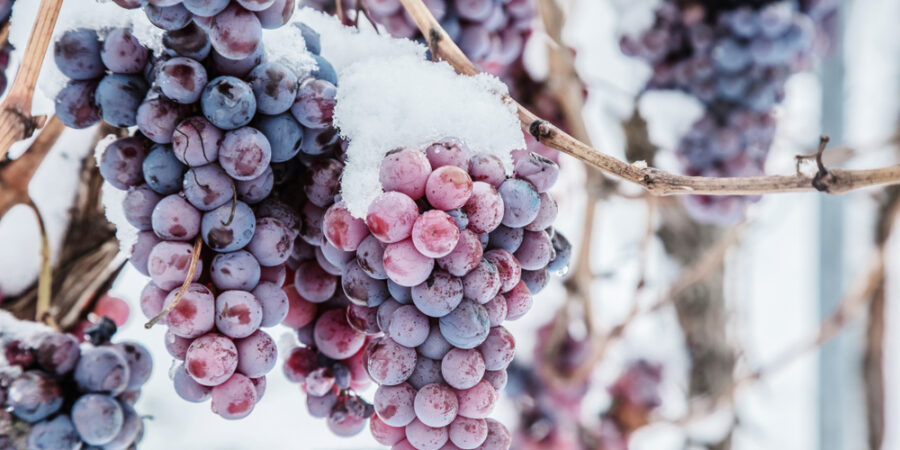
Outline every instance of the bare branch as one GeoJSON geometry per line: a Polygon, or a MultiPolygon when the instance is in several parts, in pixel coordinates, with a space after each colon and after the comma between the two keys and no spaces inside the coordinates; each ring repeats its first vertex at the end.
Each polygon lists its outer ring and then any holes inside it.
{"type": "Polygon", "coordinates": [[[31,31],[18,72],[7,96],[0,105],[0,161],[4,158],[12,144],[20,140],[30,137],[36,129],[43,127],[46,121],[46,116],[33,117],[31,113],[32,101],[36,84],[41,68],[63,0],[42,0],[38,8],[39,12],[31,31]]]}
{"type": "MultiPolygon", "coordinates": [[[[639,185],[654,195],[680,195],[689,194],[712,195],[759,195],[776,193],[821,191],[831,194],[840,194],[867,187],[900,184],[900,165],[876,169],[850,170],[831,170],[829,179],[817,188],[814,184],[815,178],[805,174],[719,178],[676,175],[665,171],[640,164],[631,164],[599,151],[571,136],[549,122],[540,118],[509,97],[509,102],[515,105],[522,128],[544,144],[574,157],[604,172],[639,185]]],[[[421,0],[400,0],[423,34],[429,37],[440,56],[454,67],[460,74],[472,76],[478,74],[478,70],[446,33],[421,0]]]]}
{"type": "Polygon", "coordinates": [[[0,218],[4,215],[9,209],[18,204],[28,203],[28,186],[43,161],[65,128],[56,116],[53,116],[45,127],[26,152],[16,160],[10,161],[0,167],[0,218]]]}

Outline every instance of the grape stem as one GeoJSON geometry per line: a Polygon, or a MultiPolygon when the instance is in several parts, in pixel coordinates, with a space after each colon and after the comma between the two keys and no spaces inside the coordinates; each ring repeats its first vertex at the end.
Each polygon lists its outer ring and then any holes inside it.
{"type": "Polygon", "coordinates": [[[176,307],[186,293],[194,278],[196,271],[202,247],[202,239],[198,236],[195,240],[187,275],[181,287],[172,300],[165,307],[162,311],[145,323],[145,328],[149,329],[176,307]]]}
{"type": "MultiPolygon", "coordinates": [[[[900,184],[900,165],[874,169],[845,170],[839,169],[829,170],[830,175],[816,182],[816,177],[804,174],[745,177],[705,177],[676,175],[638,162],[631,164],[597,150],[537,116],[510,97],[505,95],[504,100],[515,106],[522,128],[543,144],[560,151],[604,172],[641,186],[650,193],[658,196],[681,195],[758,195],[795,192],[824,192],[830,194],[841,194],[867,187],[900,184]]],[[[428,36],[429,44],[437,49],[438,56],[442,57],[460,74],[472,76],[481,73],[449,37],[421,0],[399,0],[413,19],[424,36],[428,36]]]]}
{"type": "Polygon", "coordinates": [[[63,0],[42,0],[38,8],[39,13],[33,25],[23,56],[21,64],[8,94],[0,105],[0,160],[4,159],[13,143],[28,138],[38,129],[43,127],[47,120],[47,116],[32,116],[31,111],[33,95],[41,68],[63,0]]]}

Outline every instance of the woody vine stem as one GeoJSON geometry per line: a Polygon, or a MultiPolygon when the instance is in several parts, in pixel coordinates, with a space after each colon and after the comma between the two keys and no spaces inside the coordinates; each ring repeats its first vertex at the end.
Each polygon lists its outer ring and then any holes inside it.
{"type": "MultiPolygon", "coordinates": [[[[515,106],[522,128],[545,145],[570,155],[589,165],[609,174],[641,186],[651,194],[661,196],[685,194],[720,195],[757,195],[777,193],[820,191],[832,194],[840,194],[867,187],[900,184],[900,165],[874,169],[848,170],[820,168],[818,173],[812,176],[804,174],[721,178],[678,175],[637,163],[631,164],[597,150],[568,134],[549,122],[539,117],[508,96],[506,100],[515,106]]],[[[424,36],[428,37],[429,47],[437,50],[437,54],[452,66],[460,74],[471,76],[481,73],[451,39],[421,0],[400,0],[405,10],[409,13],[424,36]]]]}

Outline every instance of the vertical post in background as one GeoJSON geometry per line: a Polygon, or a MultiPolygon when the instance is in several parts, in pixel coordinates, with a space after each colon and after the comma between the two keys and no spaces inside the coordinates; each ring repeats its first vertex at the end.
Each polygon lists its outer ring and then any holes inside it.
{"type": "MultiPolygon", "coordinates": [[[[818,365],[819,449],[824,450],[840,450],[859,447],[859,443],[864,441],[864,434],[858,433],[863,429],[865,420],[860,393],[861,380],[860,361],[861,338],[858,326],[851,326],[848,330],[824,345],[821,350],[818,365]]],[[[820,319],[824,319],[836,308],[846,285],[845,276],[850,268],[845,258],[845,201],[848,197],[821,195],[819,199],[819,311],[820,319]]],[[[831,138],[830,146],[844,145],[845,69],[845,30],[850,9],[846,2],[841,2],[832,51],[821,67],[822,93],[822,132],[831,138]]]]}

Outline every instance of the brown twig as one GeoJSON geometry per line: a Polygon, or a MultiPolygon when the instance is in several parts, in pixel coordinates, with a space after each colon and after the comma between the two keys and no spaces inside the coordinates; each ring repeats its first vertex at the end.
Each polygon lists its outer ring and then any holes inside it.
{"type": "MultiPolygon", "coordinates": [[[[547,121],[540,118],[510,98],[506,98],[516,109],[522,128],[544,144],[574,157],[604,172],[639,185],[652,194],[661,196],[691,194],[714,195],[757,195],[777,193],[822,191],[831,194],[840,194],[867,187],[900,184],[900,165],[876,169],[850,170],[832,170],[828,182],[818,188],[813,185],[814,178],[803,174],[720,178],[677,175],[641,164],[631,164],[599,151],[571,136],[547,121]]],[[[446,33],[421,0],[399,0],[425,36],[440,36],[437,47],[441,57],[453,66],[458,73],[471,76],[478,74],[478,70],[446,33]]]]}
{"type": "Polygon", "coordinates": [[[38,8],[39,12],[31,31],[18,72],[7,96],[0,104],[0,161],[4,158],[12,144],[20,140],[30,137],[36,129],[43,127],[46,121],[46,116],[31,116],[32,101],[37,80],[63,0],[42,0],[38,8]]]}
{"type": "Polygon", "coordinates": [[[10,209],[17,204],[27,204],[29,200],[28,193],[28,186],[43,161],[65,128],[56,116],[53,116],[45,127],[26,152],[16,160],[10,161],[0,166],[0,218],[10,209]]]}
{"type": "MultiPolygon", "coordinates": [[[[56,254],[52,284],[52,304],[49,309],[48,322],[57,322],[60,329],[69,329],[84,317],[84,312],[100,292],[105,292],[125,261],[118,261],[119,245],[115,235],[115,228],[106,218],[100,197],[103,180],[96,168],[96,161],[91,153],[83,158],[73,205],[69,210],[69,220],[65,234],[56,254]]],[[[35,317],[39,293],[39,283],[36,283],[18,297],[6,299],[2,307],[20,318],[30,320],[35,317]]],[[[44,150],[30,148],[22,157],[10,162],[0,170],[0,174],[7,174],[24,164],[30,168],[36,168],[44,150]]],[[[115,130],[107,125],[101,125],[97,135],[97,139],[115,130]]],[[[52,130],[46,128],[37,139],[35,145],[52,130]]]]}
{"type": "Polygon", "coordinates": [[[181,300],[193,281],[196,271],[202,248],[202,239],[198,236],[195,240],[187,275],[181,287],[172,300],[166,306],[162,311],[145,323],[145,328],[149,329],[176,307],[181,300]]]}

